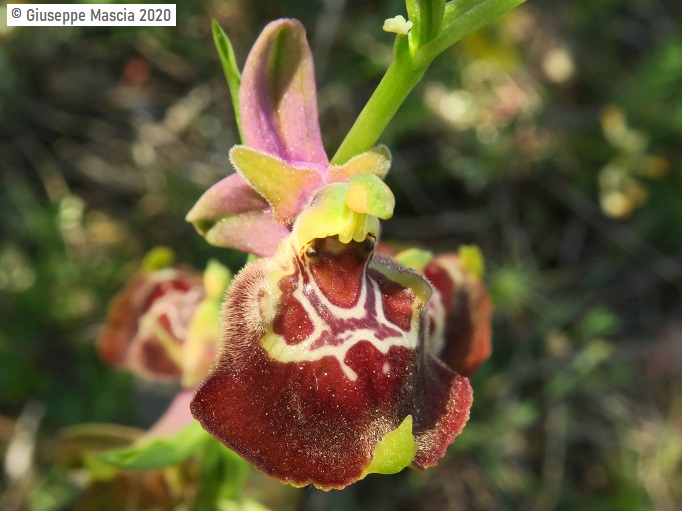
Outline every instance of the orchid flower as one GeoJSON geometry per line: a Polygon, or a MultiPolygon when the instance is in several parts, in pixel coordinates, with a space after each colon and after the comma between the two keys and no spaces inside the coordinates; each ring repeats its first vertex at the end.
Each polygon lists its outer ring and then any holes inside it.
{"type": "Polygon", "coordinates": [[[407,466],[422,469],[436,464],[468,419],[473,394],[467,379],[451,371],[425,348],[428,331],[428,303],[433,291],[427,280],[390,258],[374,255],[374,247],[379,235],[379,219],[391,217],[394,197],[386,185],[373,174],[362,174],[345,183],[328,185],[319,191],[295,221],[291,234],[284,239],[273,256],[251,263],[235,278],[224,306],[223,345],[219,358],[190,405],[193,413],[207,431],[269,475],[297,486],[311,484],[324,489],[341,488],[371,473],[395,473],[407,466]]]}
{"type": "Polygon", "coordinates": [[[492,306],[490,298],[482,280],[483,274],[483,259],[479,249],[472,246],[462,246],[457,253],[448,253],[437,256],[424,268],[424,275],[434,286],[434,296],[430,305],[431,317],[430,340],[430,349],[454,371],[464,376],[470,377],[477,371],[481,364],[490,357],[492,351],[491,342],[492,329],[491,324],[492,306]]]}
{"type": "Polygon", "coordinates": [[[342,166],[330,165],[322,146],[317,117],[312,59],[303,28],[296,20],[280,20],[267,25],[247,58],[240,88],[240,111],[245,143],[230,150],[230,159],[237,172],[209,190],[187,216],[210,241],[267,256],[245,267],[230,287],[223,309],[222,346],[219,357],[190,404],[193,415],[209,433],[269,475],[296,486],[311,484],[324,489],[341,488],[371,473],[394,473],[408,466],[420,469],[435,465],[467,422],[473,394],[467,378],[453,372],[429,350],[429,303],[434,290],[423,276],[389,258],[373,255],[379,238],[380,222],[393,216],[394,195],[382,180],[391,164],[388,151],[381,146],[355,157],[342,166]]]}
{"type": "Polygon", "coordinates": [[[355,157],[343,165],[330,165],[322,143],[318,118],[316,90],[312,55],[305,36],[305,30],[298,20],[282,19],[267,25],[248,56],[243,72],[239,95],[240,114],[244,145],[238,145],[230,150],[230,160],[237,173],[229,176],[209,189],[187,215],[187,219],[213,245],[233,248],[261,256],[272,255],[281,241],[288,235],[295,218],[318,190],[330,183],[345,183],[360,173],[370,173],[383,179],[390,166],[390,153],[386,147],[379,146],[355,157]]]}
{"type": "Polygon", "coordinates": [[[433,295],[429,304],[429,350],[454,371],[464,376],[471,377],[483,362],[489,358],[492,352],[491,341],[491,324],[492,306],[490,298],[482,280],[484,269],[483,257],[479,247],[464,245],[456,252],[451,252],[434,256],[429,252],[416,249],[409,249],[396,254],[388,247],[382,245],[382,252],[393,255],[401,263],[423,274],[433,286],[433,295]]]}
{"type": "Polygon", "coordinates": [[[219,337],[219,312],[221,300],[230,278],[229,269],[212,260],[203,274],[187,267],[174,267],[170,265],[172,256],[166,248],[158,248],[149,253],[142,268],[112,302],[105,327],[98,341],[98,351],[104,361],[114,366],[126,369],[145,379],[179,382],[184,388],[170,405],[167,412],[151,430],[155,436],[168,436],[191,422],[188,404],[198,382],[204,377],[216,354],[219,337]]]}
{"type": "MultiPolygon", "coordinates": [[[[482,260],[467,253],[421,258],[416,266],[403,254],[392,258],[374,252],[380,237],[380,221],[392,217],[395,197],[383,181],[392,163],[387,147],[373,146],[398,107],[423,75],[431,61],[454,42],[523,0],[427,1],[406,0],[409,21],[399,16],[387,21],[384,29],[396,33],[393,62],[331,162],[325,152],[319,126],[313,61],[302,24],[286,18],[267,25],[250,52],[240,78],[229,42],[214,21],[214,32],[233,97],[242,144],[232,148],[228,156],[235,172],[210,188],[189,212],[186,219],[213,245],[240,250],[261,257],[245,267],[233,281],[220,306],[224,286],[214,285],[188,270],[167,268],[159,273],[142,273],[115,303],[99,348],[106,360],[156,378],[181,379],[184,388],[151,433],[165,435],[186,419],[191,393],[212,358],[213,363],[189,404],[192,414],[208,433],[268,475],[296,486],[311,484],[323,489],[341,488],[372,473],[395,473],[408,466],[419,470],[436,465],[467,422],[473,394],[468,378],[490,354],[490,303],[481,281],[482,260]]],[[[129,451],[113,455],[119,466],[128,466],[129,451]]],[[[181,432],[200,441],[196,425],[181,432]]]]}

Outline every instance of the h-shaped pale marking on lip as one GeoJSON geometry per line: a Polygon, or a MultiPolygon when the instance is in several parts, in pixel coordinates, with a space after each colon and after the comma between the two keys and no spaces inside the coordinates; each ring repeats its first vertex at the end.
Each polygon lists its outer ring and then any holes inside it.
{"type": "MultiPolygon", "coordinates": [[[[388,320],[384,314],[383,299],[378,283],[367,275],[367,263],[361,277],[371,285],[371,296],[367,285],[361,285],[361,293],[355,305],[349,308],[334,305],[323,293],[317,291],[318,287],[312,283],[316,281],[306,266],[300,263],[294,254],[294,265],[288,265],[291,271],[282,273],[282,278],[293,275],[298,267],[297,285],[292,295],[302,307],[313,325],[313,331],[304,341],[290,346],[283,337],[275,333],[270,326],[260,343],[271,358],[280,362],[292,362],[317,361],[326,356],[333,356],[338,362],[349,381],[356,381],[358,374],[345,363],[345,357],[350,348],[361,341],[368,341],[381,353],[386,354],[392,346],[401,346],[411,349],[416,348],[418,337],[415,322],[411,321],[410,330],[406,331],[388,320]],[[374,317],[379,325],[388,325],[397,333],[378,340],[373,329],[365,328],[335,332],[314,306],[311,298],[318,302],[335,317],[343,319],[354,319],[359,320],[374,317]],[[312,349],[313,344],[326,332],[342,342],[312,349]],[[303,271],[309,274],[309,282],[304,284],[303,271]],[[370,310],[370,301],[374,296],[374,306],[370,310]]],[[[384,363],[383,372],[387,374],[391,367],[384,363]]],[[[280,291],[273,299],[279,301],[282,295],[280,291]]]]}

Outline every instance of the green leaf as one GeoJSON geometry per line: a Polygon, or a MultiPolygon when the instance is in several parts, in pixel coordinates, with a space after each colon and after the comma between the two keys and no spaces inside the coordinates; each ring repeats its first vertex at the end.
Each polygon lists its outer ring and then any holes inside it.
{"type": "Polygon", "coordinates": [[[185,461],[192,455],[201,444],[212,438],[206,433],[198,422],[194,422],[171,437],[159,439],[150,439],[132,447],[128,448],[107,451],[96,455],[96,459],[123,469],[134,470],[154,470],[176,465],[185,461]]]}
{"type": "Polygon", "coordinates": [[[242,130],[239,99],[239,90],[241,82],[241,74],[237,65],[233,49],[229,39],[215,18],[212,22],[212,29],[214,41],[218,52],[231,95],[235,116],[241,140],[244,141],[242,130]]]}
{"type": "Polygon", "coordinates": [[[246,499],[239,501],[232,500],[226,501],[222,501],[215,504],[217,507],[217,511],[270,511],[270,508],[266,507],[254,500],[250,499],[246,499]]]}
{"type": "Polygon", "coordinates": [[[443,20],[445,9],[445,0],[406,0],[406,6],[409,18],[413,23],[409,38],[410,40],[410,48],[413,54],[422,46],[429,42],[438,34],[443,20]]]}

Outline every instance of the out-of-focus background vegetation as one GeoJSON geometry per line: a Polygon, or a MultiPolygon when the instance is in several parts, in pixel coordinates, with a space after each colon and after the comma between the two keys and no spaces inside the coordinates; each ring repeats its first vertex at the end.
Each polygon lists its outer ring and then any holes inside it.
{"type": "MultiPolygon", "coordinates": [[[[418,243],[440,253],[466,242],[480,245],[487,259],[486,280],[495,302],[494,354],[474,378],[475,401],[470,422],[439,466],[422,473],[406,471],[395,476],[373,476],[342,491],[283,490],[256,477],[244,491],[274,509],[329,510],[681,510],[682,504],[682,3],[672,0],[563,2],[532,0],[440,56],[381,138],[393,150],[394,164],[388,180],[397,198],[396,217],[385,224],[385,238],[418,243]]],[[[0,326],[0,506],[1,510],[187,509],[187,497],[157,474],[132,474],[92,488],[77,465],[64,428],[86,423],[110,423],[144,429],[162,410],[175,389],[146,384],[100,363],[93,348],[110,300],[132,274],[146,251],[157,244],[173,247],[181,261],[200,267],[215,256],[238,270],[245,256],[209,247],[182,218],[203,191],[230,171],[226,152],[238,141],[228,91],[211,38],[210,19],[217,19],[232,39],[240,66],[261,28],[274,17],[297,17],[305,23],[316,60],[321,122],[327,151],[332,155],[389,63],[393,36],[380,30],[384,19],[405,12],[402,1],[317,0],[305,1],[206,0],[179,2],[177,28],[14,28],[0,27],[0,326]]],[[[112,428],[121,439],[133,430],[112,428]]]]}

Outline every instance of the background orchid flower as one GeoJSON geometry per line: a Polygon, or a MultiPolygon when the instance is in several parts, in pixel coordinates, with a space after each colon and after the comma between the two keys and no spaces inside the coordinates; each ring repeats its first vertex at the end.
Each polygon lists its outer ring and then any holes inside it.
{"type": "Polygon", "coordinates": [[[436,464],[468,419],[472,396],[469,380],[451,371],[425,348],[428,331],[428,303],[433,289],[424,278],[392,259],[374,255],[374,247],[379,235],[379,220],[393,215],[393,194],[376,175],[362,174],[345,183],[332,184],[322,188],[298,217],[291,233],[272,256],[248,265],[235,279],[224,306],[223,347],[214,368],[199,388],[191,406],[194,415],[208,432],[269,475],[297,486],[311,484],[324,489],[341,488],[371,473],[394,473],[408,466],[422,469],[436,464]]]}
{"type": "Polygon", "coordinates": [[[457,252],[449,252],[435,256],[430,252],[414,248],[397,253],[389,246],[382,244],[380,249],[383,253],[394,256],[399,262],[423,274],[430,282],[434,291],[429,307],[430,328],[428,345],[430,350],[454,371],[470,378],[482,363],[490,357],[492,350],[491,342],[492,330],[492,303],[483,281],[484,260],[479,247],[468,245],[460,246],[457,252]]]}
{"type": "Polygon", "coordinates": [[[482,280],[484,268],[482,256],[477,246],[461,246],[457,253],[447,253],[434,257],[424,269],[424,275],[434,286],[434,295],[430,304],[431,317],[430,342],[431,350],[452,369],[458,373],[468,377],[472,376],[483,362],[489,358],[492,352],[491,340],[492,332],[492,303],[482,280]]]}
{"type": "Polygon", "coordinates": [[[211,261],[203,274],[187,267],[171,267],[172,256],[167,248],[154,249],[147,257],[143,267],[112,302],[104,329],[98,341],[98,350],[102,359],[113,365],[127,369],[145,378],[165,380],[177,380],[187,387],[195,386],[211,364],[214,357],[219,336],[219,304],[230,277],[229,270],[215,261],[211,261]]]}
{"type": "Polygon", "coordinates": [[[112,302],[104,330],[98,341],[98,350],[102,359],[111,364],[126,369],[145,378],[168,381],[178,381],[185,389],[178,394],[164,414],[148,433],[152,436],[168,436],[191,422],[188,404],[198,383],[205,375],[215,356],[219,339],[219,312],[221,300],[231,277],[229,270],[216,261],[210,261],[204,274],[187,267],[171,267],[172,253],[163,247],[151,251],[141,269],[126,287],[112,302]]]}
{"type": "Polygon", "coordinates": [[[230,152],[230,160],[237,173],[222,180],[207,191],[188,214],[187,218],[210,243],[218,246],[234,248],[261,256],[273,255],[279,242],[287,236],[296,217],[317,191],[328,184],[346,182],[360,173],[370,173],[383,179],[390,166],[390,152],[382,145],[354,157],[342,165],[330,165],[322,143],[318,118],[317,99],[312,55],[306,39],[304,27],[296,19],[281,19],[267,25],[254,45],[246,61],[239,91],[240,118],[244,145],[234,147],[230,152]]]}
{"type": "Polygon", "coordinates": [[[192,316],[206,296],[202,283],[201,274],[189,268],[166,267],[155,269],[143,269],[135,275],[131,281],[112,301],[104,330],[98,341],[98,351],[103,360],[113,365],[131,370],[141,376],[154,379],[177,380],[182,377],[182,348],[192,316]]]}

